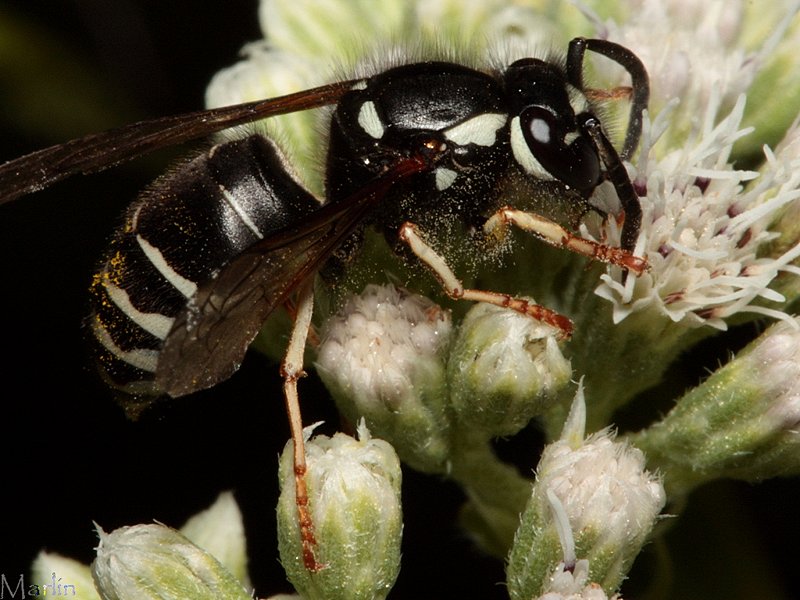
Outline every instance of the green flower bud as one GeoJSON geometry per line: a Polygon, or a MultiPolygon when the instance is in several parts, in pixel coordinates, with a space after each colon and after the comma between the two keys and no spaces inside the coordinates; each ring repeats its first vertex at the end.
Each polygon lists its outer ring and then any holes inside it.
{"type": "Polygon", "coordinates": [[[537,478],[531,498],[523,514],[509,558],[507,578],[511,599],[529,599],[545,592],[556,567],[561,561],[572,567],[578,558],[589,561],[589,581],[597,583],[608,593],[616,591],[648,536],[665,501],[665,493],[659,478],[645,471],[643,453],[626,443],[615,441],[607,430],[584,438],[585,407],[581,388],[577,395],[561,438],[545,448],[537,470],[537,478]]]}
{"type": "MultiPolygon", "coordinates": [[[[327,83],[324,72],[318,65],[292,53],[275,48],[271,45],[264,44],[251,48],[247,59],[216,74],[206,89],[206,108],[215,108],[288,94],[327,83]]],[[[285,161],[296,169],[296,176],[318,195],[323,189],[322,179],[311,158],[313,151],[319,144],[317,115],[312,111],[297,111],[256,123],[240,126],[242,135],[252,135],[254,127],[280,142],[279,147],[291,160],[285,161]]]]}
{"type": "Polygon", "coordinates": [[[245,535],[241,512],[231,492],[222,492],[212,506],[190,518],[180,530],[184,536],[213,556],[223,565],[247,588],[251,587],[247,570],[247,552],[245,535]]]}
{"type": "Polygon", "coordinates": [[[372,0],[329,0],[323,3],[316,0],[274,0],[260,3],[259,16],[262,30],[274,46],[318,61],[320,56],[330,56],[334,51],[346,56],[348,51],[363,50],[358,45],[352,32],[365,32],[375,40],[388,40],[404,33],[412,33],[411,27],[415,24],[410,18],[414,12],[407,0],[383,0],[378,9],[372,0]]]}
{"type": "MultiPolygon", "coordinates": [[[[31,582],[25,582],[24,593],[19,597],[44,595],[67,596],[81,600],[99,600],[100,597],[96,591],[89,566],[72,559],[53,553],[41,551],[34,561],[31,567],[31,582]],[[36,588],[31,588],[29,584],[34,584],[36,588]]],[[[6,590],[9,591],[10,597],[15,597],[17,587],[12,586],[6,590]]]]}
{"type": "Polygon", "coordinates": [[[800,440],[797,435],[797,427],[800,422],[800,332],[795,321],[775,324],[730,362],[718,370],[702,384],[682,397],[666,417],[651,427],[629,438],[646,453],[651,467],[663,471],[670,495],[685,495],[699,484],[716,478],[725,477],[756,481],[775,476],[800,475],[800,440]]]}
{"type": "Polygon", "coordinates": [[[319,436],[307,442],[306,448],[308,497],[316,542],[314,550],[316,559],[324,567],[316,572],[309,572],[304,564],[294,487],[293,443],[289,441],[280,459],[280,478],[282,490],[278,506],[278,526],[280,557],[289,579],[305,599],[348,600],[385,598],[394,583],[400,568],[400,546],[402,530],[402,519],[400,497],[401,471],[398,459],[390,444],[378,439],[371,439],[363,421],[359,429],[359,441],[340,433],[331,438],[319,436]]]}
{"type": "Polygon", "coordinates": [[[481,303],[472,307],[461,324],[448,361],[448,378],[451,392],[451,405],[460,424],[473,430],[485,432],[488,437],[514,435],[534,417],[542,413],[559,397],[559,393],[570,384],[571,369],[569,361],[560,352],[553,328],[512,310],[481,303]]]}
{"type": "Polygon", "coordinates": [[[326,322],[318,352],[317,366],[320,376],[337,402],[340,410],[353,424],[363,417],[373,432],[393,445],[404,462],[421,471],[441,472],[445,470],[450,451],[448,399],[445,372],[446,351],[451,329],[449,313],[425,298],[391,286],[368,285],[362,294],[347,301],[338,314],[326,322]]]}
{"type": "Polygon", "coordinates": [[[744,137],[737,145],[734,160],[759,156],[765,144],[773,147],[793,124],[800,109],[800,63],[796,60],[800,49],[800,21],[794,19],[797,9],[778,3],[758,4],[742,3],[745,11],[742,21],[741,39],[751,48],[756,49],[751,55],[758,68],[747,92],[749,100],[744,123],[755,128],[758,135],[744,137]],[[780,102],[780,96],[786,98],[785,102],[780,102]]]}
{"type": "Polygon", "coordinates": [[[192,543],[180,533],[163,525],[154,524],[123,527],[107,534],[98,528],[100,539],[95,560],[92,564],[92,572],[98,592],[104,600],[154,600],[182,598],[191,598],[195,600],[252,600],[241,583],[212,556],[192,543]]]}

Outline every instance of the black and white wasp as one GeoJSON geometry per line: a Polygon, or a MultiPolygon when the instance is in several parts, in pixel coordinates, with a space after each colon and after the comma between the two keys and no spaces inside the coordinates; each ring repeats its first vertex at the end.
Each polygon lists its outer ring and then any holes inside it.
{"type": "Polygon", "coordinates": [[[336,83],[274,99],[143,122],[64,143],[6,163],[0,169],[0,202],[7,202],[77,173],[95,172],[168,145],[183,143],[245,122],[333,104],[323,204],[291,175],[275,142],[257,134],[217,145],[154,182],[129,209],[92,284],[93,311],[91,324],[103,373],[114,386],[136,397],[157,395],[182,396],[214,385],[232,375],[269,314],[288,304],[295,322],[281,370],[295,450],[296,493],[307,567],[315,570],[313,527],[307,509],[303,439],[296,385],[311,321],[314,277],[336,272],[358,245],[366,227],[377,228],[392,246],[430,268],[450,298],[484,301],[512,308],[556,327],[565,338],[572,332],[569,319],[549,309],[503,293],[465,288],[436,248],[435,226],[442,218],[456,220],[478,236],[497,237],[511,223],[547,242],[640,274],[647,261],[632,254],[642,218],[638,198],[622,162],[636,150],[650,90],[646,70],[634,53],[610,41],[578,38],[570,43],[564,65],[532,58],[517,60],[501,71],[483,71],[449,62],[423,62],[398,66],[366,78],[336,83]],[[618,248],[583,239],[546,218],[508,206],[502,190],[504,182],[514,177],[558,188],[563,201],[586,204],[599,184],[610,180],[620,201],[623,240],[618,248]],[[632,77],[630,121],[620,153],[609,141],[596,114],[601,94],[584,88],[583,66],[586,50],[604,55],[622,66],[632,77]]]}

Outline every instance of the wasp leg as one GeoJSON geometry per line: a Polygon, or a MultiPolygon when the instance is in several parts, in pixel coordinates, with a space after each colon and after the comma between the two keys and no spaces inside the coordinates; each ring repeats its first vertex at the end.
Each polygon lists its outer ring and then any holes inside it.
{"type": "Polygon", "coordinates": [[[483,302],[512,309],[553,327],[557,329],[563,338],[568,338],[572,335],[573,326],[571,321],[566,317],[554,311],[525,299],[498,292],[464,288],[463,284],[455,275],[442,256],[438,253],[420,237],[417,226],[407,221],[401,227],[399,231],[399,239],[406,243],[414,254],[429,268],[440,282],[445,293],[451,298],[456,300],[460,299],[483,302]]]}
{"type": "MultiPolygon", "coordinates": [[[[320,343],[320,336],[313,322],[309,327],[307,338],[307,345],[309,345],[313,348],[317,348],[320,343]]],[[[291,299],[284,302],[284,307],[293,322],[297,319],[298,308],[296,299],[291,299]]]]}
{"type": "Polygon", "coordinates": [[[556,247],[567,249],[590,258],[621,267],[638,275],[642,274],[649,268],[646,258],[638,257],[621,248],[603,244],[577,236],[555,222],[535,214],[504,206],[488,219],[484,225],[484,233],[495,239],[501,239],[505,236],[508,225],[512,224],[525,231],[531,233],[546,243],[556,247]]]}
{"type": "Polygon", "coordinates": [[[298,512],[298,519],[302,544],[303,560],[308,571],[317,572],[325,566],[316,561],[314,554],[315,539],[313,523],[310,512],[305,475],[307,469],[306,464],[302,422],[297,385],[298,379],[304,376],[303,360],[306,343],[311,325],[313,309],[313,276],[300,287],[294,317],[294,322],[289,343],[281,367],[281,374],[284,379],[284,395],[294,449],[295,498],[298,512]]]}

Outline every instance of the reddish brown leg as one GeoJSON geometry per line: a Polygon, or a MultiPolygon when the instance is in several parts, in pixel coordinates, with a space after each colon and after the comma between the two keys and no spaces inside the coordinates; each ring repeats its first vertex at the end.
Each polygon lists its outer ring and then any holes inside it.
{"type": "Polygon", "coordinates": [[[307,469],[306,465],[302,421],[297,388],[297,380],[304,376],[303,365],[303,357],[310,327],[313,310],[313,277],[302,285],[298,293],[294,323],[289,344],[281,368],[281,374],[284,379],[284,395],[294,449],[294,465],[295,493],[304,564],[309,571],[316,572],[325,566],[317,562],[314,553],[316,542],[310,509],[305,475],[307,469]]]}
{"type": "Polygon", "coordinates": [[[638,257],[621,248],[603,244],[577,236],[555,222],[535,214],[508,207],[503,207],[490,217],[484,225],[484,231],[487,235],[500,239],[504,237],[508,225],[512,224],[553,246],[567,249],[590,258],[621,267],[637,275],[641,275],[649,268],[646,258],[638,257]]]}
{"type": "Polygon", "coordinates": [[[428,266],[440,282],[445,293],[451,298],[484,302],[503,307],[510,308],[557,329],[562,337],[568,338],[572,335],[573,325],[568,318],[547,308],[531,302],[525,299],[498,292],[464,288],[462,283],[455,275],[447,264],[444,258],[440,255],[419,236],[416,225],[407,221],[400,227],[399,238],[404,241],[421,261],[428,266]]]}

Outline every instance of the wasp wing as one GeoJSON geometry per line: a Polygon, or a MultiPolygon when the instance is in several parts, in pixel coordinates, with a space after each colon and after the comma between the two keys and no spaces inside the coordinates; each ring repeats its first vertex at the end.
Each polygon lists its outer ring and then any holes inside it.
{"type": "Polygon", "coordinates": [[[87,136],[37,151],[6,163],[0,166],[0,205],[19,197],[42,189],[73,175],[97,172],[136,158],[155,150],[197,139],[234,126],[270,117],[336,103],[355,82],[345,81],[303,91],[281,97],[134,123],[126,126],[87,136]]]}
{"type": "Polygon", "coordinates": [[[249,346],[270,314],[286,302],[297,288],[316,273],[335,249],[358,225],[368,204],[363,203],[342,207],[338,214],[324,215],[330,218],[320,219],[258,243],[231,261],[211,279],[200,286],[196,294],[177,318],[160,354],[156,376],[156,385],[170,396],[177,397],[210,387],[230,377],[238,368],[249,346]]]}
{"type": "Polygon", "coordinates": [[[325,205],[304,222],[281,231],[258,242],[224,266],[216,275],[202,285],[174,322],[161,351],[156,372],[156,386],[174,398],[210,387],[228,378],[238,369],[248,348],[268,316],[286,301],[302,283],[313,277],[331,255],[364,221],[365,216],[397,181],[429,167],[424,162],[411,159],[401,159],[365,188],[340,202],[325,205]]]}

